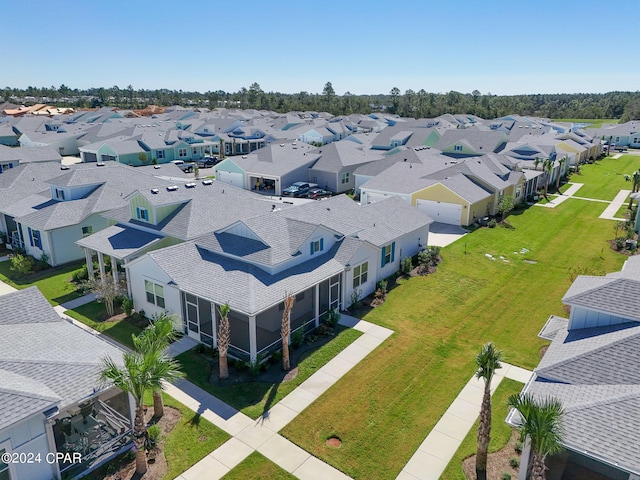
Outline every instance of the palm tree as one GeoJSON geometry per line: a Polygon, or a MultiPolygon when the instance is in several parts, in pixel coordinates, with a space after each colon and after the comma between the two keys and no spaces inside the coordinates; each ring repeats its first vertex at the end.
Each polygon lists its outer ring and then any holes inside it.
{"type": "Polygon", "coordinates": [[[285,292],[284,301],[284,307],[281,328],[282,348],[283,370],[287,371],[290,370],[290,361],[288,343],[291,329],[290,320],[290,315],[294,304],[295,298],[292,294],[285,292]]]}
{"type": "Polygon", "coordinates": [[[556,179],[556,190],[557,192],[559,188],[560,178],[561,177],[560,173],[563,169],[568,160],[568,156],[567,158],[566,156],[558,160],[559,166],[559,171],[558,175],[556,179]]]}
{"type": "Polygon", "coordinates": [[[227,379],[229,375],[227,357],[230,340],[230,326],[228,316],[230,309],[229,304],[227,303],[220,306],[218,310],[220,316],[220,320],[218,330],[218,339],[217,339],[219,359],[219,378],[222,380],[227,379]]]}
{"type": "Polygon", "coordinates": [[[478,368],[475,375],[477,379],[484,379],[484,390],[481,408],[477,439],[478,443],[476,459],[476,474],[477,480],[486,480],[487,476],[486,472],[487,466],[488,447],[490,442],[491,424],[491,382],[496,370],[502,368],[501,362],[504,356],[502,351],[497,349],[492,342],[485,344],[477,355],[475,360],[478,368]]]}
{"type": "Polygon", "coordinates": [[[562,418],[564,411],[560,401],[551,397],[541,400],[537,400],[530,394],[519,395],[515,394],[509,397],[508,404],[519,412],[521,419],[521,425],[517,428],[520,433],[520,440],[524,443],[525,439],[529,440],[533,457],[531,468],[531,480],[546,480],[546,457],[560,452],[563,448],[561,444],[562,440],[562,418]]]}
{"type": "Polygon", "coordinates": [[[542,163],[542,159],[541,159],[537,157],[534,160],[534,169],[537,170],[539,164],[542,163]]]}
{"type": "Polygon", "coordinates": [[[102,359],[103,367],[100,376],[101,382],[109,382],[121,390],[132,395],[135,401],[134,440],[136,451],[136,473],[143,476],[147,469],[145,446],[147,428],[144,418],[144,406],[143,401],[145,393],[150,390],[161,390],[163,381],[172,381],[181,376],[178,363],[158,350],[152,350],[145,353],[137,352],[123,353],[123,360],[124,366],[119,366],[109,357],[102,359]]]}
{"type": "MultiPolygon", "coordinates": [[[[640,187],[640,170],[639,170],[632,173],[634,174],[630,176],[630,181],[632,181],[632,194],[637,192],[640,187]]],[[[631,210],[633,207],[633,199],[634,198],[630,197],[628,209],[631,210]]]]}
{"type": "Polygon", "coordinates": [[[543,170],[545,173],[545,193],[544,195],[546,199],[548,192],[548,190],[549,182],[551,178],[551,175],[553,171],[554,162],[552,159],[548,158],[543,161],[543,170]]]}
{"type": "MultiPolygon", "coordinates": [[[[164,312],[163,313],[154,315],[149,326],[142,331],[138,336],[132,335],[135,352],[143,353],[155,350],[166,355],[169,344],[177,339],[178,333],[174,327],[174,316],[164,312]]],[[[153,390],[154,412],[154,416],[158,418],[162,417],[164,413],[164,407],[161,389],[153,390]]]]}

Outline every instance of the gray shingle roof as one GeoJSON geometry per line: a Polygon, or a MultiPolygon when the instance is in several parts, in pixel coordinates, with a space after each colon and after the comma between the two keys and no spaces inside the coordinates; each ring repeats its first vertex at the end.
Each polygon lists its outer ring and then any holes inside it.
{"type": "Polygon", "coordinates": [[[162,239],[162,236],[141,230],[121,225],[114,225],[89,236],[81,239],[76,242],[79,246],[86,247],[120,259],[125,259],[147,248],[151,247],[162,239]]]}
{"type": "Polygon", "coordinates": [[[64,407],[92,394],[98,386],[98,375],[101,368],[101,359],[108,355],[118,363],[122,363],[122,351],[68,322],[60,318],[35,286],[0,296],[0,324],[2,331],[0,338],[0,394],[2,405],[11,405],[10,410],[0,409],[0,429],[3,424],[15,422],[19,417],[24,418],[35,412],[58,402],[64,407]],[[6,395],[14,395],[11,400],[6,395]]]}
{"type": "Polygon", "coordinates": [[[565,304],[585,307],[606,312],[626,318],[640,321],[640,281],[617,277],[599,277],[579,276],[574,282],[562,300],[565,304]]]}
{"type": "Polygon", "coordinates": [[[637,454],[640,449],[640,437],[636,434],[640,428],[640,325],[632,322],[624,324],[570,331],[560,328],[537,369],[535,381],[528,385],[527,391],[540,398],[552,396],[561,400],[565,410],[563,425],[566,447],[637,474],[640,473],[640,458],[637,454]]]}

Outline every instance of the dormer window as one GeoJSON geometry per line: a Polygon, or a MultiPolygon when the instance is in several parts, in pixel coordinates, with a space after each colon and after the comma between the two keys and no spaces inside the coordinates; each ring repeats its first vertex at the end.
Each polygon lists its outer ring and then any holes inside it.
{"type": "Polygon", "coordinates": [[[312,255],[323,250],[323,238],[319,238],[311,242],[310,247],[310,254],[312,255]]]}
{"type": "Polygon", "coordinates": [[[142,220],[147,222],[149,221],[149,217],[148,210],[144,208],[140,207],[136,207],[136,213],[137,219],[142,220]]]}
{"type": "Polygon", "coordinates": [[[455,145],[454,147],[454,151],[462,151],[462,145],[455,145]]]}
{"type": "Polygon", "coordinates": [[[57,199],[65,201],[65,194],[64,190],[56,188],[55,187],[55,192],[54,192],[56,200],[57,199]]]}

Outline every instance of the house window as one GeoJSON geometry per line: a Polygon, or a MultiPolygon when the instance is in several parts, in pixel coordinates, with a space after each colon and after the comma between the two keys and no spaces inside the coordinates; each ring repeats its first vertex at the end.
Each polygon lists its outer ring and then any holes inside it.
{"type": "Polygon", "coordinates": [[[163,159],[165,158],[165,154],[164,150],[157,150],[156,153],[156,158],[159,159],[163,159]]]}
{"type": "Polygon", "coordinates": [[[454,147],[454,151],[462,151],[462,145],[455,145],[454,147]]]}
{"type": "Polygon", "coordinates": [[[90,224],[89,226],[86,226],[82,227],[82,234],[83,238],[93,234],[93,228],[90,224]]]}
{"type": "Polygon", "coordinates": [[[315,253],[323,250],[323,239],[321,238],[311,242],[310,247],[310,254],[312,255],[315,253]]]}
{"type": "Polygon", "coordinates": [[[165,308],[164,289],[162,285],[156,284],[148,280],[145,280],[145,288],[147,301],[161,308],[165,308]]]}
{"type": "Polygon", "coordinates": [[[353,287],[354,289],[366,283],[368,278],[368,262],[365,262],[353,268],[353,287]]]}
{"type": "Polygon", "coordinates": [[[65,200],[65,194],[64,190],[56,188],[55,191],[55,197],[56,199],[65,200]]]}
{"type": "Polygon", "coordinates": [[[4,449],[0,449],[0,480],[11,480],[11,474],[9,470],[9,464],[1,460],[5,455],[6,452],[7,454],[7,450],[3,448],[4,449]]]}
{"type": "Polygon", "coordinates": [[[187,149],[185,148],[180,148],[178,151],[178,156],[183,158],[186,157],[187,157],[187,149]]]}
{"type": "Polygon", "coordinates": [[[149,221],[149,217],[147,209],[141,207],[137,207],[136,210],[137,215],[137,219],[145,221],[149,221]]]}
{"type": "Polygon", "coordinates": [[[383,267],[387,264],[394,262],[395,250],[395,242],[394,242],[389,245],[387,245],[382,248],[381,267],[383,267]]]}
{"type": "Polygon", "coordinates": [[[30,245],[37,248],[42,249],[40,234],[39,230],[32,230],[29,226],[28,229],[30,245]]]}
{"type": "Polygon", "coordinates": [[[343,172],[341,176],[341,182],[342,184],[346,184],[349,183],[350,176],[349,172],[343,172]]]}

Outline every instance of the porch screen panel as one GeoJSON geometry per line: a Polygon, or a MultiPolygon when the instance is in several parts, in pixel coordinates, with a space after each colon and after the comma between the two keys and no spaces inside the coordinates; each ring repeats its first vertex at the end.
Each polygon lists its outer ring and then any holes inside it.
{"type": "Polygon", "coordinates": [[[201,340],[204,343],[211,346],[213,345],[213,323],[211,303],[203,299],[199,298],[198,303],[199,320],[201,340]]]}

